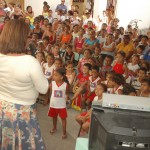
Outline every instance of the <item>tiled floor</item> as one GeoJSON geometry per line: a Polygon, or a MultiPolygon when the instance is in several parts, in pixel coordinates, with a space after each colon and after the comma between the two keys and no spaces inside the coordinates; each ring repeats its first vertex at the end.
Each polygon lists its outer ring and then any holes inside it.
{"type": "Polygon", "coordinates": [[[48,106],[43,106],[42,104],[38,104],[37,106],[37,110],[38,114],[37,114],[40,125],[41,130],[42,134],[47,150],[75,150],[75,148],[76,140],[79,129],[79,125],[76,123],[75,118],[76,115],[80,113],[76,111],[71,108],[72,109],[68,109],[67,127],[68,137],[67,139],[62,140],[61,136],[62,134],[62,130],[61,121],[62,120],[58,119],[58,125],[57,132],[53,135],[52,136],[49,132],[52,127],[52,119],[47,116],[48,106]]]}

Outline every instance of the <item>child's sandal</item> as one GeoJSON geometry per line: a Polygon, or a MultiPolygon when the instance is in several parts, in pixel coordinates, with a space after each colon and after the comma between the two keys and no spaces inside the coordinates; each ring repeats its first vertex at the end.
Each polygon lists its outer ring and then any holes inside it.
{"type": "Polygon", "coordinates": [[[50,134],[54,134],[57,130],[58,129],[51,129],[50,132],[50,134]]]}
{"type": "Polygon", "coordinates": [[[67,138],[67,134],[63,134],[62,137],[62,139],[66,139],[67,138]]]}

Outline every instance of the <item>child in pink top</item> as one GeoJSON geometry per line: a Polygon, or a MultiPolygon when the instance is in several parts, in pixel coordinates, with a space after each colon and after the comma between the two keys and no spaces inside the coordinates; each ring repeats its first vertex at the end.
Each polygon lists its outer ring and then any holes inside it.
{"type": "Polygon", "coordinates": [[[83,58],[82,58],[79,60],[77,68],[78,68],[79,73],[83,72],[82,71],[82,69],[85,63],[89,63],[89,59],[91,55],[91,50],[90,49],[86,49],[85,48],[84,52],[83,56],[84,54],[83,58]]]}

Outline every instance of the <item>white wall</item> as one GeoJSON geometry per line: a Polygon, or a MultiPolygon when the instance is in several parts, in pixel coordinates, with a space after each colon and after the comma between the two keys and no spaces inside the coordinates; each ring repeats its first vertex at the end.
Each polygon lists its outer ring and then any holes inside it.
{"type": "MultiPolygon", "coordinates": [[[[31,5],[35,14],[35,16],[41,15],[42,14],[43,6],[43,2],[46,1],[47,1],[50,6],[50,10],[51,8],[53,10],[53,14],[55,14],[55,9],[58,3],[59,5],[61,2],[61,0],[25,0],[25,10],[26,8],[26,7],[30,5],[30,7],[31,5]]],[[[70,8],[70,4],[71,0],[66,0],[65,4],[68,8],[69,9],[70,8]]]]}
{"type": "MultiPolygon", "coordinates": [[[[98,22],[98,14],[101,18],[103,10],[106,10],[107,0],[95,0],[94,3],[94,12],[93,16],[98,22]]],[[[98,25],[101,26],[101,24],[98,25]]]]}
{"type": "Polygon", "coordinates": [[[119,25],[125,27],[126,27],[129,22],[134,19],[137,19],[142,20],[138,25],[140,29],[145,28],[146,28],[150,27],[150,0],[124,0],[126,1],[122,0],[118,0],[117,5],[117,16],[120,20],[120,21],[119,25]]]}

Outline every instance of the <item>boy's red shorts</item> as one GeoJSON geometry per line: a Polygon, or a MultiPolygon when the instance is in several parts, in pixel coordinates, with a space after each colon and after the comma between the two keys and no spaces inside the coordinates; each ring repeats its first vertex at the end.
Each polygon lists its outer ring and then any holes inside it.
{"type": "Polygon", "coordinates": [[[86,101],[87,99],[91,102],[95,99],[93,98],[97,95],[94,93],[92,93],[88,98],[86,94],[84,98],[85,98],[86,101]]]}
{"type": "Polygon", "coordinates": [[[66,108],[54,108],[50,107],[49,109],[48,116],[53,117],[55,118],[59,115],[61,119],[66,119],[67,117],[67,112],[66,108]]]}
{"type": "MultiPolygon", "coordinates": [[[[83,112],[79,115],[82,116],[84,116],[82,117],[86,116],[87,112],[83,112]]],[[[90,123],[91,119],[90,121],[90,118],[86,121],[90,123]]]]}

